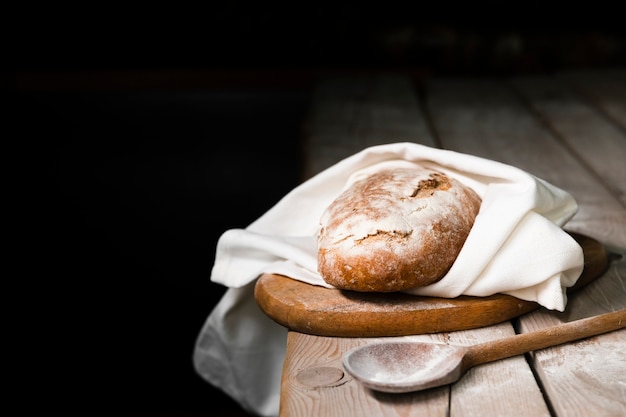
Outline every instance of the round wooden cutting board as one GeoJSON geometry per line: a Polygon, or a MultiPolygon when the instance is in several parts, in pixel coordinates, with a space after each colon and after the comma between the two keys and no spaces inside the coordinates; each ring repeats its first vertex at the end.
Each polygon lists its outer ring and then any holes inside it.
{"type": "MultiPolygon", "coordinates": [[[[255,288],[255,299],[265,314],[275,321],[291,330],[320,336],[367,337],[398,336],[463,330],[487,326],[508,320],[538,308],[539,304],[502,294],[485,297],[460,296],[454,299],[417,296],[403,293],[368,293],[331,289],[312,285],[280,275],[264,274],[257,281],[255,288]]],[[[595,239],[576,233],[570,233],[582,247],[585,259],[584,269],[575,286],[568,289],[568,293],[575,291],[603,274],[608,266],[608,255],[603,245],[595,239]]]]}

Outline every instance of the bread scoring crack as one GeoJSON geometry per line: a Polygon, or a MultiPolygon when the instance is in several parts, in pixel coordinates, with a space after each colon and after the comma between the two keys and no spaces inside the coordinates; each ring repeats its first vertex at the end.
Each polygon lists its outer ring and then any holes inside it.
{"type": "Polygon", "coordinates": [[[411,235],[413,231],[411,230],[404,231],[400,230],[390,230],[392,231],[384,230],[378,230],[373,233],[369,233],[363,237],[354,239],[355,242],[360,242],[372,238],[405,238],[411,235]]]}
{"type": "Polygon", "coordinates": [[[417,187],[415,188],[410,196],[412,198],[424,198],[432,196],[436,191],[440,190],[444,191],[449,189],[451,185],[449,178],[445,175],[440,173],[431,173],[428,179],[419,181],[417,187]]]}

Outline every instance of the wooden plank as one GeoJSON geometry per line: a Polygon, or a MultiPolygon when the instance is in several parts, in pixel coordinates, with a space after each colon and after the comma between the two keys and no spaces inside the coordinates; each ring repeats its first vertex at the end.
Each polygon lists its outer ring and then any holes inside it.
{"type": "MultiPolygon", "coordinates": [[[[540,389],[536,383],[533,373],[522,355],[500,361],[486,364],[470,369],[463,378],[451,387],[452,391],[450,407],[450,415],[455,417],[466,416],[505,416],[510,417],[517,416],[521,417],[530,416],[551,416],[550,412],[542,397],[540,389]]],[[[498,325],[480,329],[450,333],[449,338],[449,344],[464,345],[472,345],[491,340],[514,336],[515,332],[509,322],[498,325]]]]}
{"type": "Polygon", "coordinates": [[[305,124],[303,149],[304,167],[303,178],[307,179],[343,159],[367,147],[379,144],[408,141],[434,146],[435,141],[428,127],[415,92],[415,88],[409,78],[397,76],[363,76],[352,77],[334,77],[321,80],[314,91],[311,110],[305,124]]]}
{"type": "MultiPolygon", "coordinates": [[[[601,100],[598,96],[602,91],[593,91],[598,99],[591,102],[583,98],[562,81],[551,77],[543,76],[512,79],[512,83],[523,98],[555,135],[563,141],[574,155],[598,175],[598,180],[626,206],[626,130],[620,128],[602,115],[602,110],[590,103],[618,102],[611,100],[601,100]]],[[[626,88],[621,99],[626,109],[626,88]]]]}
{"type": "Polygon", "coordinates": [[[588,100],[601,110],[608,118],[618,125],[624,130],[626,130],[626,68],[604,68],[602,69],[583,69],[562,71],[557,74],[558,78],[569,83],[572,88],[576,90],[588,100]]]}
{"type": "MultiPolygon", "coordinates": [[[[447,79],[442,81],[436,80],[427,84],[427,106],[436,133],[445,148],[498,160],[518,166],[528,164],[534,157],[535,149],[528,147],[518,135],[525,126],[534,123],[534,117],[522,106],[506,107],[512,98],[510,92],[500,84],[485,80],[469,80],[447,79]]],[[[521,415],[551,415],[536,382],[531,369],[522,357],[516,357],[482,366],[472,370],[460,381],[452,387],[450,415],[521,415]]],[[[494,326],[450,334],[450,343],[472,344],[512,335],[516,333],[509,322],[494,326]]]]}
{"type": "MultiPolygon", "coordinates": [[[[581,341],[535,352],[530,357],[544,388],[551,399],[553,409],[558,416],[587,415],[622,416],[626,414],[626,329],[581,341]]],[[[548,124],[555,127],[562,139],[572,147],[595,173],[600,182],[608,181],[608,187],[624,202],[625,177],[623,169],[625,159],[619,154],[626,149],[624,136],[607,135],[607,130],[599,120],[589,116],[579,98],[566,92],[560,96],[560,110],[556,111],[538,102],[536,94],[538,89],[537,84],[533,82],[516,83],[524,97],[529,97],[529,102],[539,110],[548,124]],[[590,147],[584,146],[577,134],[581,119],[598,128],[588,130],[590,147]],[[616,169],[616,174],[611,176],[611,169],[616,169]],[[596,143],[600,150],[593,150],[596,143]],[[603,167],[601,158],[606,160],[603,167]]],[[[539,310],[524,317],[519,324],[520,331],[526,332],[563,322],[626,308],[626,209],[618,213],[617,224],[614,219],[604,219],[608,224],[602,229],[614,228],[611,249],[622,257],[616,257],[609,269],[601,278],[570,297],[566,311],[562,313],[539,310]]],[[[613,205],[613,200],[599,188],[595,189],[582,189],[595,204],[613,205]]]]}
{"type": "MultiPolygon", "coordinates": [[[[531,362],[544,389],[549,397],[556,416],[585,416],[590,415],[613,416],[626,416],[626,329],[576,342],[538,351],[530,355],[531,362]]],[[[541,309],[527,315],[520,320],[518,327],[520,332],[527,332],[566,322],[626,308],[626,257],[613,263],[605,275],[597,281],[590,284],[570,298],[565,312],[559,313],[541,309]]]]}
{"type": "MultiPolygon", "coordinates": [[[[281,387],[280,417],[303,417],[314,416],[337,417],[386,416],[446,416],[448,411],[449,387],[442,387],[421,392],[402,394],[389,394],[376,392],[365,388],[342,369],[342,356],[351,349],[365,344],[383,340],[383,338],[342,338],[315,336],[289,331],[287,345],[287,355],[284,363],[281,387]]],[[[442,334],[428,335],[404,336],[402,340],[445,342],[446,336],[442,334]]],[[[393,340],[398,338],[391,337],[384,340],[393,340]]]]}
{"type": "MultiPolygon", "coordinates": [[[[542,381],[543,387],[549,397],[556,416],[613,416],[617,417],[626,415],[626,383],[624,377],[626,373],[626,329],[552,348],[542,350],[530,355],[532,363],[537,372],[538,378],[542,381]]],[[[543,312],[541,314],[533,315],[524,320],[521,331],[529,331],[563,321],[559,318],[549,319],[550,315],[543,312]]]]}
{"type": "MultiPolygon", "coordinates": [[[[597,173],[591,172],[532,112],[527,111],[523,103],[503,84],[491,81],[479,83],[458,80],[454,82],[435,82],[430,85],[428,106],[433,117],[433,123],[444,147],[501,161],[529,171],[572,193],[581,205],[580,210],[568,226],[618,247],[625,247],[625,226],[626,212],[614,195],[599,181],[597,173]]],[[[574,344],[537,352],[533,364],[544,388],[557,415],[609,415],[613,415],[616,410],[623,413],[624,384],[616,373],[609,373],[607,379],[599,376],[606,371],[602,358],[612,358],[620,372],[624,362],[622,355],[624,343],[622,331],[596,337],[597,343],[584,351],[591,365],[581,369],[580,358],[565,360],[571,354],[574,344]],[[580,376],[576,383],[566,381],[584,368],[587,376],[580,376]]],[[[622,308],[625,298],[623,281],[624,273],[621,266],[614,265],[604,276],[572,297],[565,312],[560,314],[541,309],[520,319],[520,332],[528,331],[549,325],[544,316],[553,317],[553,324],[612,309],[622,308]]],[[[560,123],[566,123],[564,116],[560,123]]]]}
{"type": "Polygon", "coordinates": [[[503,162],[518,167],[546,180],[559,187],[572,193],[580,205],[578,212],[565,227],[569,230],[585,234],[609,245],[618,245],[622,242],[621,233],[624,208],[619,200],[593,175],[581,166],[580,162],[527,107],[504,83],[491,80],[456,80],[434,79],[428,85],[428,106],[433,118],[433,124],[440,138],[443,147],[503,162]]]}

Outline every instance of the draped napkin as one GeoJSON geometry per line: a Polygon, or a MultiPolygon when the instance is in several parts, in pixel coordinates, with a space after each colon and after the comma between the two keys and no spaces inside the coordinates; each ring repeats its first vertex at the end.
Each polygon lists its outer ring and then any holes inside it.
{"type": "Polygon", "coordinates": [[[335,164],[293,189],[264,214],[246,228],[227,230],[219,239],[210,279],[229,288],[209,316],[198,337],[194,353],[194,362],[197,372],[210,383],[224,390],[247,410],[263,416],[277,415],[287,330],[270,319],[261,311],[254,299],[254,284],[262,273],[279,274],[314,285],[329,287],[317,272],[317,256],[316,235],[322,213],[335,198],[355,181],[375,171],[392,166],[415,164],[436,169],[473,188],[482,197],[482,204],[471,231],[454,264],[442,279],[430,285],[405,291],[417,295],[452,298],[460,295],[485,296],[502,293],[538,303],[548,309],[563,311],[567,302],[566,289],[574,284],[582,272],[584,261],[581,246],[562,228],[577,211],[577,203],[569,193],[521,169],[492,160],[448,150],[437,149],[413,143],[404,142],[369,147],[335,164]]]}

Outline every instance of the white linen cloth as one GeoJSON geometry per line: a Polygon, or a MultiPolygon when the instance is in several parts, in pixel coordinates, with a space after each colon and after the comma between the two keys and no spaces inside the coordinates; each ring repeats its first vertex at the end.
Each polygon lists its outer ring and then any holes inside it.
{"type": "Polygon", "coordinates": [[[483,296],[501,293],[536,302],[549,309],[563,311],[566,305],[566,288],[574,285],[582,271],[584,262],[581,246],[561,228],[577,211],[577,203],[570,194],[543,180],[513,166],[466,154],[433,148],[413,143],[394,143],[367,148],[339,162],[293,189],[264,214],[246,228],[228,230],[219,239],[210,279],[229,288],[201,329],[194,352],[194,362],[197,372],[210,383],[220,388],[237,401],[247,410],[262,416],[278,415],[281,374],[285,351],[287,330],[270,319],[260,310],[254,298],[254,284],[262,273],[276,273],[316,285],[329,287],[317,273],[316,234],[322,212],[347,187],[358,178],[389,165],[417,164],[436,168],[473,188],[482,198],[481,208],[466,242],[451,269],[441,280],[428,286],[406,291],[414,294],[441,297],[456,297],[460,295],[483,296]]]}

